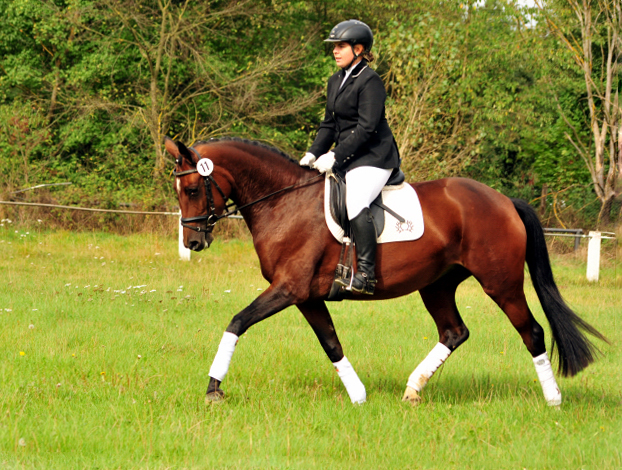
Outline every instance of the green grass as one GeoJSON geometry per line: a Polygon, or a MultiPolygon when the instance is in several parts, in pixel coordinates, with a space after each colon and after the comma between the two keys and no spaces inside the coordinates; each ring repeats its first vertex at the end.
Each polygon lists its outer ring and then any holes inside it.
{"type": "MultiPolygon", "coordinates": [[[[144,235],[123,237],[99,233],[29,232],[2,227],[0,239],[0,468],[101,469],[299,468],[580,469],[622,468],[621,317],[622,283],[616,266],[605,269],[597,286],[584,281],[585,265],[572,257],[554,258],[554,269],[565,298],[581,315],[609,337],[611,345],[600,344],[603,354],[598,362],[573,379],[557,378],[565,400],[560,409],[546,407],[530,356],[505,316],[471,279],[460,288],[458,304],[472,336],[434,377],[424,391],[424,402],[416,409],[400,401],[408,376],[437,341],[434,325],[417,294],[393,301],[329,304],[344,350],[368,389],[368,403],[354,407],[310,328],[294,307],[258,324],[241,338],[223,387],[229,398],[219,405],[205,405],[203,399],[208,380],[208,371],[223,332],[232,316],[254,299],[268,285],[260,276],[257,259],[250,242],[218,242],[188,263],[177,260],[176,240],[144,235]]],[[[549,329],[529,283],[529,302],[538,320],[549,329]]]]}

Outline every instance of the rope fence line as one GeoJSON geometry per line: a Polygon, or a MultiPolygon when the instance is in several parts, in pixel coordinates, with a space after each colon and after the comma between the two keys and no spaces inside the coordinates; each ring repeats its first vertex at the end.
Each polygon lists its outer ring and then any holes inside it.
{"type": "Polygon", "coordinates": [[[139,211],[121,210],[105,209],[89,208],[74,206],[56,205],[54,204],[38,203],[16,202],[12,201],[0,201],[0,204],[7,205],[27,206],[36,207],[44,207],[64,209],[86,211],[95,212],[128,214],[149,215],[174,215],[179,216],[179,212],[157,212],[139,211]]]}
{"type": "MultiPolygon", "coordinates": [[[[545,235],[561,237],[571,237],[575,238],[575,251],[578,247],[580,238],[589,238],[587,277],[589,281],[598,281],[599,276],[600,256],[600,250],[601,240],[606,239],[611,239],[616,240],[616,247],[617,243],[616,234],[612,232],[602,232],[590,231],[589,234],[585,234],[582,229],[545,229],[545,235]]],[[[136,215],[160,215],[181,217],[181,211],[173,212],[158,212],[105,209],[90,208],[41,203],[35,203],[8,201],[0,201],[0,205],[28,206],[33,207],[43,207],[94,212],[105,213],[131,214],[136,215]]],[[[183,241],[183,228],[180,223],[179,238],[179,254],[181,259],[186,260],[190,260],[190,250],[185,247],[183,241]]],[[[242,219],[241,215],[231,215],[227,218],[238,219],[242,219]]]]}
{"type": "MultiPolygon", "coordinates": [[[[61,209],[85,211],[105,213],[133,214],[138,215],[161,215],[180,216],[180,212],[169,212],[147,211],[138,211],[124,210],[106,209],[88,208],[76,206],[71,206],[41,203],[16,202],[14,201],[0,201],[0,204],[5,205],[40,207],[57,208],[61,209]]],[[[241,219],[242,217],[237,215],[233,215],[228,218],[241,219]]]]}

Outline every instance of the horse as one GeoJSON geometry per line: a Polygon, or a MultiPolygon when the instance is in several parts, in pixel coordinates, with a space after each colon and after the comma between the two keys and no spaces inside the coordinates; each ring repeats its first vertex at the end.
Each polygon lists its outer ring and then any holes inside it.
{"type": "MultiPolygon", "coordinates": [[[[605,337],[571,310],[564,301],[554,280],[542,227],[536,213],[525,201],[509,198],[483,184],[467,178],[447,178],[413,184],[422,206],[425,231],[419,240],[380,244],[377,251],[376,290],[373,296],[348,295],[349,300],[373,301],[394,298],[418,291],[438,330],[438,343],[408,378],[403,400],[415,405],[421,401],[421,391],[434,373],[470,335],[458,311],[455,298],[457,286],[472,275],[510,320],[532,357],[546,402],[551,406],[560,406],[561,398],[545,345],[544,330],[529,310],[524,291],[524,267],[526,262],[536,292],[552,331],[551,354],[558,353],[558,373],[564,376],[574,376],[595,360],[597,350],[585,333],[605,341],[605,337]]],[[[295,304],[311,327],[342,381],[352,402],[360,404],[366,401],[366,389],[343,351],[326,303],[341,252],[341,245],[330,233],[324,218],[324,175],[305,167],[277,149],[261,143],[233,138],[214,139],[188,147],[167,137],[165,149],[175,159],[174,186],[181,207],[184,245],[194,251],[201,251],[213,242],[212,229],[219,219],[238,211],[250,230],[263,277],[271,284],[251,304],[233,316],[223,335],[210,370],[206,401],[220,401],[225,395],[221,385],[227,373],[239,337],[255,324],[295,304]]]]}

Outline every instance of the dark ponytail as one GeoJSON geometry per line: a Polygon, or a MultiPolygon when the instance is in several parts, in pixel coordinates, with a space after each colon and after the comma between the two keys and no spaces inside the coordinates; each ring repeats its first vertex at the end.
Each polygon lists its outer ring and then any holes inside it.
{"type": "Polygon", "coordinates": [[[373,62],[375,59],[373,53],[370,51],[365,51],[362,55],[363,58],[369,63],[373,62]]]}

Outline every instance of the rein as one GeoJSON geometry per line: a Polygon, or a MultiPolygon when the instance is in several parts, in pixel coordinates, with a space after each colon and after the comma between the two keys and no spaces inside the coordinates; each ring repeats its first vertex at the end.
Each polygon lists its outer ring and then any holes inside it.
{"type": "MultiPolygon", "coordinates": [[[[217,222],[221,219],[236,214],[241,210],[263,201],[283,192],[304,186],[325,175],[319,174],[304,181],[280,189],[251,202],[230,210],[229,208],[235,205],[234,203],[225,205],[225,209],[229,209],[221,215],[217,216],[211,186],[213,183],[225,202],[229,199],[212,176],[211,174],[202,178],[204,178],[206,197],[208,204],[208,209],[207,214],[199,216],[184,218],[180,218],[181,226],[199,232],[211,233],[217,222]],[[206,227],[204,228],[188,224],[191,223],[201,222],[206,220],[206,227]]],[[[179,172],[173,171],[174,177],[181,177],[189,174],[198,173],[198,169],[193,169],[179,172]]],[[[194,148],[190,147],[189,150],[193,151],[200,159],[200,155],[194,148]]]]}

